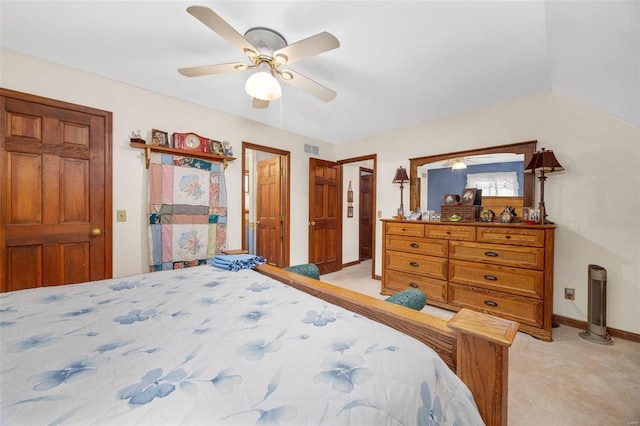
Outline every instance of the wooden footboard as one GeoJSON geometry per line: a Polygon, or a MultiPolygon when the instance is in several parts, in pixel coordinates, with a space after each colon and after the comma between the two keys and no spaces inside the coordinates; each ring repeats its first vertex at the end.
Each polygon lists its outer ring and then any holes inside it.
{"type": "Polygon", "coordinates": [[[508,361],[508,349],[512,343],[518,328],[517,323],[466,309],[462,309],[450,320],[445,320],[395,304],[291,272],[269,265],[261,265],[255,269],[261,273],[328,302],[337,305],[391,327],[415,338],[432,348],[472,391],[481,416],[487,425],[507,425],[508,361]]]}

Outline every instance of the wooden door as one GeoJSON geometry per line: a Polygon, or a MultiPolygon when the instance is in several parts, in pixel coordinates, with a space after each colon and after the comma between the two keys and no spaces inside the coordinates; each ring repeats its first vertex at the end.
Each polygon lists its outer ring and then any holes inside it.
{"type": "Polygon", "coordinates": [[[258,176],[257,181],[256,254],[265,258],[269,264],[279,267],[283,266],[283,262],[281,250],[282,245],[282,232],[283,218],[281,210],[282,203],[281,164],[281,160],[280,156],[275,156],[271,158],[257,162],[257,168],[258,176]]]}
{"type": "Polygon", "coordinates": [[[1,113],[0,122],[0,271],[1,291],[67,284],[112,277],[111,203],[111,113],[8,90],[0,90],[1,113]]]}
{"type": "Polygon", "coordinates": [[[309,217],[309,263],[315,263],[318,267],[321,274],[337,271],[342,268],[342,234],[341,211],[342,177],[341,166],[337,163],[311,158],[310,162],[309,217]]]}
{"type": "Polygon", "coordinates": [[[360,260],[364,260],[371,259],[372,255],[372,235],[373,213],[373,195],[372,190],[373,170],[360,167],[360,173],[359,184],[360,188],[359,195],[359,236],[360,260]]]}

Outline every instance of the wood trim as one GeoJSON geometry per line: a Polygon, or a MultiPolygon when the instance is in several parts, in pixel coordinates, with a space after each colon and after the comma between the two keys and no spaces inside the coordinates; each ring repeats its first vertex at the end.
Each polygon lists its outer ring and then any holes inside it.
{"type": "Polygon", "coordinates": [[[242,249],[248,249],[245,245],[246,236],[245,227],[246,227],[245,214],[244,173],[246,169],[246,157],[245,153],[247,149],[275,154],[284,157],[283,172],[283,177],[284,185],[282,197],[284,222],[282,231],[284,236],[283,243],[283,267],[290,266],[290,233],[291,199],[291,180],[290,176],[291,164],[291,153],[288,151],[243,141],[242,144],[242,169],[241,198],[241,245],[242,249]]]}
{"type": "MultiPolygon", "coordinates": [[[[585,321],[578,320],[554,314],[553,317],[553,321],[556,323],[565,325],[583,330],[587,330],[589,324],[585,321]]],[[[634,342],[640,343],[640,334],[608,327],[607,326],[607,331],[610,336],[634,342]]]]}
{"type": "Polygon", "coordinates": [[[255,268],[258,272],[326,301],[342,307],[400,331],[417,339],[433,349],[461,379],[471,390],[483,420],[489,425],[507,425],[508,369],[508,349],[512,343],[518,328],[517,323],[466,309],[461,309],[451,320],[447,320],[327,283],[265,264],[255,268]]]}
{"type": "Polygon", "coordinates": [[[377,221],[375,213],[377,212],[377,154],[371,154],[362,156],[349,158],[337,161],[340,165],[364,161],[372,160],[373,164],[372,193],[373,193],[372,198],[374,217],[372,221],[372,242],[371,240],[372,249],[371,258],[372,262],[371,277],[374,279],[382,279],[375,274],[376,268],[376,237],[377,221]]]}
{"type": "Polygon", "coordinates": [[[356,260],[351,262],[350,262],[343,264],[342,264],[341,268],[345,268],[350,266],[354,266],[360,264],[361,262],[360,260],[356,260]]]}
{"type": "MultiPolygon", "coordinates": [[[[524,154],[524,162],[525,168],[531,159],[536,149],[537,139],[529,141],[468,150],[420,157],[410,158],[410,209],[414,210],[417,204],[415,186],[417,175],[417,167],[425,164],[457,157],[494,153],[505,153],[524,154]]],[[[534,201],[535,185],[534,174],[530,174],[524,173],[523,206],[532,206],[534,201]]]]}

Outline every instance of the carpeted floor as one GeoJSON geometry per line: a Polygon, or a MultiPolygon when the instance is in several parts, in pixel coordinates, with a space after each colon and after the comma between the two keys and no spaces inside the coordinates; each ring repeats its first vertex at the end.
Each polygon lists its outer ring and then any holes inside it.
{"type": "MultiPolygon", "coordinates": [[[[557,426],[572,425],[609,425],[638,426],[640,421],[640,343],[614,338],[614,345],[606,346],[589,342],[579,337],[579,329],[561,325],[553,330],[553,342],[543,342],[524,333],[519,332],[510,351],[508,422],[512,426],[541,425],[557,426]]],[[[380,281],[371,278],[371,261],[366,261],[338,272],[322,275],[321,280],[379,298],[387,298],[380,295],[380,281]]],[[[453,312],[426,305],[423,311],[439,317],[450,318],[453,312]]]]}

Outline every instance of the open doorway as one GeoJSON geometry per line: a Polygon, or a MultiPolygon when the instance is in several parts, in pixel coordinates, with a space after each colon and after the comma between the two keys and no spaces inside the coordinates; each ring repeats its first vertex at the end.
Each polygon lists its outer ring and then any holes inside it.
{"type": "Polygon", "coordinates": [[[343,209],[342,246],[343,266],[349,266],[357,264],[364,260],[371,259],[371,277],[375,279],[375,237],[376,219],[375,215],[376,209],[376,172],[377,154],[363,156],[337,161],[342,166],[343,186],[343,205],[347,207],[343,209]],[[349,197],[349,185],[353,194],[349,197]]]}
{"type": "Polygon", "coordinates": [[[242,248],[248,252],[265,258],[269,264],[279,267],[289,266],[290,244],[289,232],[290,224],[290,182],[289,178],[290,162],[290,152],[264,146],[243,142],[242,147],[243,180],[242,189],[242,248]]]}

